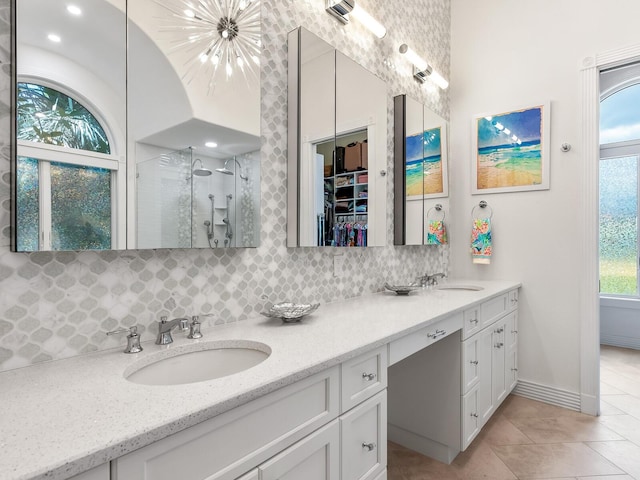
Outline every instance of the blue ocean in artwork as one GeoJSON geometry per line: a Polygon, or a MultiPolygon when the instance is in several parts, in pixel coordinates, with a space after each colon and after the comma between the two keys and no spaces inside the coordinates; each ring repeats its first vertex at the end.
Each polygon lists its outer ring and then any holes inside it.
{"type": "Polygon", "coordinates": [[[535,107],[530,109],[512,112],[500,115],[478,119],[478,143],[477,158],[478,188],[492,188],[541,184],[542,174],[542,107],[535,107]]]}
{"type": "Polygon", "coordinates": [[[406,195],[410,196],[430,193],[434,193],[433,189],[439,186],[431,186],[432,183],[441,184],[441,164],[442,160],[441,147],[441,128],[437,127],[406,138],[406,195]],[[432,177],[435,182],[429,182],[432,177]]]}

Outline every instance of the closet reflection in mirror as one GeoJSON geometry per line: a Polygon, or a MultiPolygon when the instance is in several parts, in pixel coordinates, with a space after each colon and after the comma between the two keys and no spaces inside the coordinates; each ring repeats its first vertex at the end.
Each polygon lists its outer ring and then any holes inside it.
{"type": "Polygon", "coordinates": [[[289,120],[289,157],[288,246],[325,246],[348,247],[380,246],[385,244],[386,230],[386,83],[318,37],[300,27],[289,35],[289,120]]]}
{"type": "Polygon", "coordinates": [[[395,190],[394,205],[394,244],[399,245],[422,245],[428,243],[429,213],[432,205],[427,205],[428,199],[448,197],[448,122],[419,102],[405,95],[399,95],[394,98],[394,173],[395,190]]]}
{"type": "Polygon", "coordinates": [[[184,0],[84,0],[75,6],[64,0],[20,0],[17,4],[17,144],[14,195],[16,201],[14,246],[17,251],[52,250],[246,247],[259,245],[260,182],[259,93],[260,8],[258,1],[231,4],[218,0],[203,0],[189,11],[184,0]],[[217,31],[219,48],[210,48],[212,20],[227,17],[237,20],[233,45],[248,45],[241,59],[217,31]],[[210,176],[197,175],[209,170],[210,176]]]}

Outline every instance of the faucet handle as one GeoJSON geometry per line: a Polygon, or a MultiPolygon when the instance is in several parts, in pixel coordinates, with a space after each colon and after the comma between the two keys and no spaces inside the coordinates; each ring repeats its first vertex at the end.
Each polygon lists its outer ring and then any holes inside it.
{"type": "Polygon", "coordinates": [[[160,322],[158,323],[167,323],[168,320],[168,316],[161,316],[160,318],[160,322]]]}
{"type": "Polygon", "coordinates": [[[192,317],[192,322],[190,326],[190,332],[188,336],[189,339],[198,339],[203,337],[203,336],[200,329],[201,329],[201,324],[199,321],[199,316],[195,315],[193,316],[192,317]]]}
{"type": "Polygon", "coordinates": [[[140,336],[137,332],[137,326],[133,326],[129,328],[123,328],[111,331],[105,333],[110,336],[110,335],[124,333],[128,333],[127,337],[127,345],[125,349],[124,348],[124,353],[130,354],[131,353],[138,353],[144,350],[143,349],[140,343],[140,336]]]}

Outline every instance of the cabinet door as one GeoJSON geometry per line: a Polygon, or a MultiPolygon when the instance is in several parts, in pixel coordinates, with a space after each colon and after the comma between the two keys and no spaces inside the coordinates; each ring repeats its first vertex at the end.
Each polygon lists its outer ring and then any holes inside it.
{"type": "Polygon", "coordinates": [[[263,464],[259,468],[261,480],[340,480],[340,452],[339,448],[340,436],[340,429],[338,419],[334,421],[290,447],[263,464]]]}
{"type": "Polygon", "coordinates": [[[488,328],[477,335],[478,341],[478,350],[479,354],[478,361],[478,377],[477,410],[480,420],[480,425],[483,425],[490,417],[494,410],[494,406],[492,384],[493,350],[494,352],[493,342],[494,338],[493,333],[493,328],[488,328]]]}
{"type": "Polygon", "coordinates": [[[507,390],[507,394],[511,392],[515,387],[518,381],[518,368],[517,353],[517,349],[507,352],[507,361],[505,373],[506,378],[507,390]]]}
{"type": "Polygon", "coordinates": [[[462,408],[462,450],[465,450],[473,440],[480,430],[480,418],[478,404],[479,406],[479,385],[477,385],[463,397],[462,408]]]}
{"type": "Polygon", "coordinates": [[[506,353],[507,347],[505,344],[506,319],[501,319],[492,327],[493,333],[493,340],[492,371],[491,379],[492,383],[492,396],[495,409],[503,401],[507,394],[505,370],[506,362],[506,353]]]}
{"type": "Polygon", "coordinates": [[[387,460],[386,444],[387,412],[386,390],[385,390],[355,408],[340,418],[341,434],[341,480],[366,480],[373,479],[386,468],[387,460]]]}
{"type": "Polygon", "coordinates": [[[515,311],[505,317],[506,322],[505,333],[507,351],[511,351],[517,349],[518,339],[518,313],[519,312],[515,311]]]}
{"type": "Polygon", "coordinates": [[[463,394],[469,391],[479,380],[479,369],[480,347],[480,336],[475,336],[464,341],[462,345],[462,392],[463,394]]]}

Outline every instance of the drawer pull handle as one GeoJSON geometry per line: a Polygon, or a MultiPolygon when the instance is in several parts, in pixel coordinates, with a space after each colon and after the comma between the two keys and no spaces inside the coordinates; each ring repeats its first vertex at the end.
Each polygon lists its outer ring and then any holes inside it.
{"type": "Polygon", "coordinates": [[[478,323],[478,319],[472,319],[471,318],[470,323],[476,324],[478,323]]]}
{"type": "Polygon", "coordinates": [[[512,330],[511,333],[517,334],[518,332],[518,330],[512,330]]]}
{"type": "Polygon", "coordinates": [[[478,417],[477,413],[471,413],[470,416],[475,418],[479,418],[478,417]]]}
{"type": "Polygon", "coordinates": [[[362,378],[367,380],[368,381],[372,381],[376,378],[376,374],[374,373],[366,373],[366,372],[362,374],[362,378]]]}
{"type": "Polygon", "coordinates": [[[498,343],[494,346],[497,348],[501,348],[504,344],[505,343],[498,343]]]}
{"type": "Polygon", "coordinates": [[[428,333],[427,336],[429,338],[435,339],[441,336],[447,335],[445,330],[436,330],[435,333],[428,333]]]}
{"type": "Polygon", "coordinates": [[[478,361],[476,360],[471,360],[470,363],[474,365],[478,365],[478,361]]]}
{"type": "Polygon", "coordinates": [[[502,327],[500,328],[496,330],[495,329],[495,333],[499,334],[503,332],[504,330],[504,328],[502,327]]]}
{"type": "Polygon", "coordinates": [[[515,371],[516,371],[517,373],[518,369],[519,368],[513,368],[510,370],[515,371]]]}
{"type": "Polygon", "coordinates": [[[371,451],[375,449],[376,448],[376,444],[374,443],[364,443],[363,441],[362,445],[362,449],[367,449],[367,451],[371,451]]]}

